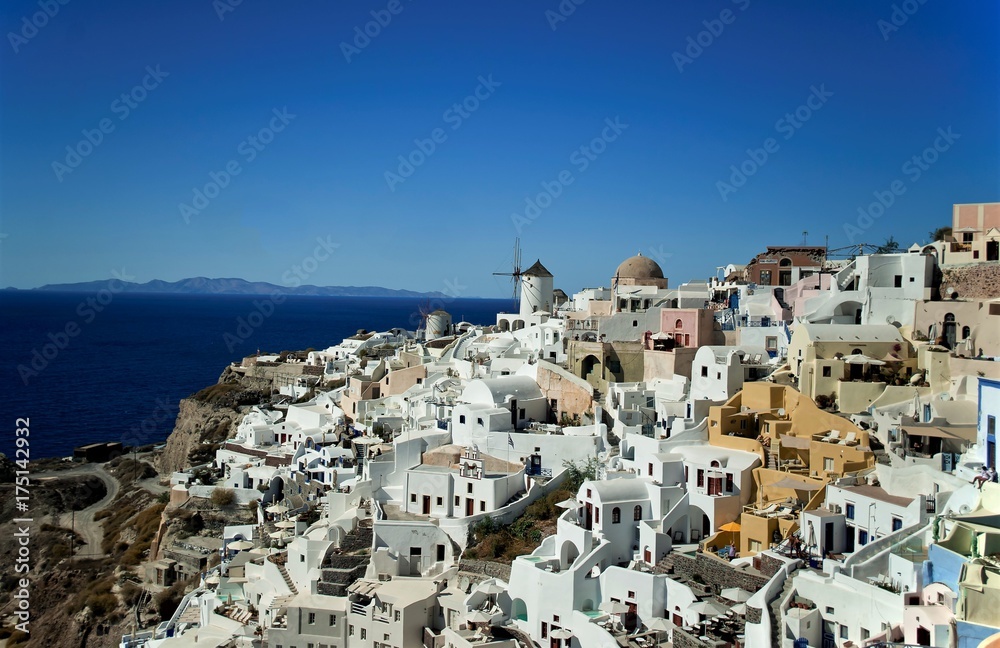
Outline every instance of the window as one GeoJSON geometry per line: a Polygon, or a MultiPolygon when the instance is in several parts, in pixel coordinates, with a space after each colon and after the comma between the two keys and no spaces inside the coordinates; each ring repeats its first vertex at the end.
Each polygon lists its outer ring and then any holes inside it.
{"type": "Polygon", "coordinates": [[[620,523],[621,519],[621,511],[619,507],[614,507],[612,511],[612,524],[616,524],[620,523]]]}
{"type": "Polygon", "coordinates": [[[548,623],[546,622],[542,622],[541,627],[541,638],[543,639],[547,638],[548,634],[548,623]]]}
{"type": "Polygon", "coordinates": [[[734,483],[733,474],[727,472],[726,476],[725,483],[726,492],[730,493],[734,492],[734,483]]]}
{"type": "Polygon", "coordinates": [[[416,503],[417,499],[416,500],[417,496],[415,493],[411,493],[410,498],[410,502],[412,503],[416,503]]]}
{"type": "Polygon", "coordinates": [[[445,560],[445,552],[446,548],[444,544],[437,544],[436,553],[436,560],[440,562],[445,560]]]}
{"type": "Polygon", "coordinates": [[[761,542],[758,540],[752,540],[752,538],[749,542],[749,551],[752,553],[759,553],[761,549],[761,542]]]}
{"type": "Polygon", "coordinates": [[[308,615],[308,624],[311,625],[315,624],[316,616],[314,612],[309,612],[308,615]]]}
{"type": "Polygon", "coordinates": [[[705,472],[704,469],[697,469],[697,487],[704,487],[704,476],[705,472]]]}
{"type": "Polygon", "coordinates": [[[589,487],[586,491],[586,494],[587,498],[591,498],[592,496],[592,491],[589,487]]]}
{"type": "Polygon", "coordinates": [[[598,523],[600,522],[600,509],[598,508],[599,509],[595,509],[595,522],[598,523]]]}
{"type": "Polygon", "coordinates": [[[868,532],[864,530],[859,530],[858,544],[863,545],[867,544],[868,540],[868,532]]]}
{"type": "Polygon", "coordinates": [[[641,505],[635,505],[633,513],[633,520],[638,521],[642,519],[642,509],[641,505]]]}
{"type": "Polygon", "coordinates": [[[902,286],[902,275],[895,275],[894,278],[894,287],[897,288],[901,288],[902,286]]]}
{"type": "Polygon", "coordinates": [[[639,326],[638,325],[638,321],[637,320],[633,320],[632,322],[632,326],[635,327],[639,326]]]}
{"type": "Polygon", "coordinates": [[[707,377],[708,375],[708,367],[704,365],[701,369],[701,376],[703,377],[707,377]]]}
{"type": "Polygon", "coordinates": [[[768,286],[771,285],[771,276],[772,274],[770,270],[761,270],[760,273],[760,279],[759,284],[768,286]]]}
{"type": "Polygon", "coordinates": [[[830,615],[834,615],[835,613],[835,608],[831,606],[826,606],[825,611],[826,609],[826,614],[830,615]]]}
{"type": "Polygon", "coordinates": [[[354,636],[355,632],[355,626],[352,624],[350,624],[349,627],[349,636],[354,636]]]}
{"type": "Polygon", "coordinates": [[[362,628],[360,634],[361,641],[366,639],[366,629],[364,628],[362,628]]]}
{"type": "Polygon", "coordinates": [[[480,510],[481,512],[485,512],[486,510],[486,502],[481,500],[480,503],[480,510]]]}
{"type": "Polygon", "coordinates": [[[627,594],[627,598],[632,599],[636,598],[635,597],[635,592],[633,591],[628,591],[627,594]]]}
{"type": "Polygon", "coordinates": [[[398,623],[401,619],[401,611],[397,610],[396,610],[394,614],[394,620],[398,623]]]}
{"type": "Polygon", "coordinates": [[[437,497],[436,500],[436,505],[439,506],[443,505],[443,498],[441,497],[437,497]]]}
{"type": "Polygon", "coordinates": [[[832,376],[832,368],[829,366],[825,366],[823,367],[822,368],[822,376],[828,378],[832,376]]]}
{"type": "Polygon", "coordinates": [[[560,619],[559,615],[553,615],[553,621],[554,623],[558,623],[560,620],[560,619]]]}
{"type": "Polygon", "coordinates": [[[484,422],[482,418],[477,418],[477,424],[481,427],[485,426],[484,425],[484,422]]]}
{"type": "Polygon", "coordinates": [[[773,336],[768,336],[765,338],[766,342],[766,350],[771,351],[777,351],[777,337],[773,336]]]}
{"type": "Polygon", "coordinates": [[[467,483],[467,493],[472,493],[473,489],[472,483],[470,482],[471,483],[467,483]]]}
{"type": "Polygon", "coordinates": [[[454,498],[454,505],[459,507],[461,499],[460,496],[456,495],[454,498]]]}
{"type": "Polygon", "coordinates": [[[832,472],[835,470],[834,461],[833,457],[824,457],[824,472],[832,472]]]}
{"type": "Polygon", "coordinates": [[[683,328],[683,324],[682,319],[677,319],[675,322],[675,329],[679,329],[678,330],[683,328]]]}
{"type": "Polygon", "coordinates": [[[652,463],[648,463],[647,470],[648,475],[651,476],[653,475],[653,465],[652,463]]]}
{"type": "Polygon", "coordinates": [[[464,415],[460,415],[459,419],[459,423],[461,424],[465,424],[466,422],[466,416],[464,415]]]}
{"type": "Polygon", "coordinates": [[[336,615],[330,613],[329,618],[329,626],[336,626],[336,615]]]}
{"type": "Polygon", "coordinates": [[[840,626],[840,638],[845,639],[849,638],[848,637],[848,628],[846,625],[842,624],[840,626]]]}
{"type": "Polygon", "coordinates": [[[855,517],[855,505],[852,503],[845,503],[845,515],[847,519],[853,520],[855,517]]]}
{"type": "Polygon", "coordinates": [[[894,516],[892,518],[891,529],[893,532],[902,529],[902,519],[898,517],[894,516]]]}

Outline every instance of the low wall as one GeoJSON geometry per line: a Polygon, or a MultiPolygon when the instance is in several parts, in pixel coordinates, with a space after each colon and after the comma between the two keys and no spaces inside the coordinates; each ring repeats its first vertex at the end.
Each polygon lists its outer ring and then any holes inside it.
{"type": "Polygon", "coordinates": [[[251,501],[261,498],[261,492],[255,489],[236,488],[232,488],[221,485],[191,485],[188,490],[188,496],[209,499],[216,488],[226,488],[234,493],[237,504],[246,505],[251,501]]]}

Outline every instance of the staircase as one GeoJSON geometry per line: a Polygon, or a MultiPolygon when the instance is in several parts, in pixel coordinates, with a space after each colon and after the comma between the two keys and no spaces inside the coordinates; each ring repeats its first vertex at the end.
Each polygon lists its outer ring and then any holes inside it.
{"type": "Polygon", "coordinates": [[[772,641],[771,645],[776,648],[782,648],[782,639],[783,621],[781,611],[781,604],[788,594],[793,588],[793,577],[790,575],[785,581],[782,590],[775,599],[770,602],[770,611],[772,623],[771,628],[772,641]]]}
{"type": "Polygon", "coordinates": [[[777,451],[772,447],[768,448],[766,469],[777,470],[779,465],[777,451]]]}
{"type": "Polygon", "coordinates": [[[653,574],[674,574],[674,553],[670,552],[653,567],[653,574]]]}
{"type": "Polygon", "coordinates": [[[286,584],[290,590],[294,594],[298,594],[298,590],[293,581],[288,573],[286,568],[283,564],[279,564],[275,563],[278,570],[281,574],[286,584]]]}

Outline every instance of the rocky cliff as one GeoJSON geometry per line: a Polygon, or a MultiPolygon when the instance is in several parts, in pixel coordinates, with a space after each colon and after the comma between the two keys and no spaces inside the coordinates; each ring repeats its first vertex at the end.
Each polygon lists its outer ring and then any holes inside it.
{"type": "Polygon", "coordinates": [[[251,406],[268,400],[270,392],[270,381],[240,376],[227,367],[220,378],[218,383],[180,401],[180,409],[174,428],[167,441],[166,447],[157,459],[157,470],[164,477],[193,465],[198,465],[212,460],[217,449],[229,438],[233,436],[246,410],[251,406]]]}

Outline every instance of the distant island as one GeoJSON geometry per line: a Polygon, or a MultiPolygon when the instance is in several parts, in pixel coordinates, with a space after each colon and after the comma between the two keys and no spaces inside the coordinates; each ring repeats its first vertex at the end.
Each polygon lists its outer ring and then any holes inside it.
{"type": "MultiPolygon", "coordinates": [[[[445,294],[437,291],[427,292],[393,289],[375,286],[328,286],[302,285],[292,287],[277,285],[265,282],[252,282],[237,278],[217,278],[195,277],[172,282],[157,280],[141,283],[128,282],[115,279],[115,292],[154,294],[180,294],[267,295],[277,293],[298,296],[311,296],[429,298],[443,298],[445,294]]],[[[58,284],[49,284],[30,290],[37,291],[60,292],[94,292],[108,287],[109,279],[83,282],[58,284]]]]}

